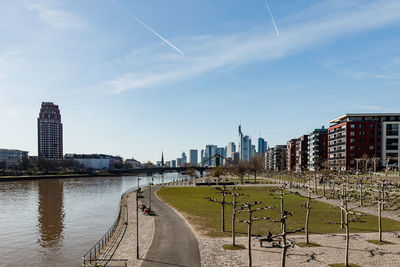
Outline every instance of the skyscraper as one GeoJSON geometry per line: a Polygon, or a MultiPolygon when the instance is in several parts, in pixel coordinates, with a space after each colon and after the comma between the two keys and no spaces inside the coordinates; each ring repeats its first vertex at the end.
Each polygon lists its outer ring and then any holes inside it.
{"type": "Polygon", "coordinates": [[[182,152],[182,164],[187,163],[187,157],[185,152],[182,152]]]}
{"type": "Polygon", "coordinates": [[[194,149],[191,149],[189,152],[189,164],[192,166],[196,166],[198,163],[198,151],[194,149]]]}
{"type": "Polygon", "coordinates": [[[229,142],[227,148],[227,153],[226,157],[228,158],[232,158],[232,153],[236,152],[236,146],[234,142],[229,142]]]}
{"type": "Polygon", "coordinates": [[[253,147],[251,143],[251,138],[247,135],[243,135],[242,131],[241,130],[241,125],[239,125],[239,154],[240,160],[249,161],[253,155],[253,147]]]}
{"type": "Polygon", "coordinates": [[[215,157],[213,157],[216,153],[217,146],[215,145],[206,145],[205,150],[204,161],[205,159],[204,165],[209,166],[214,166],[216,165],[216,161],[215,157]]]}
{"type": "Polygon", "coordinates": [[[40,111],[38,119],[38,156],[47,160],[63,160],[63,132],[61,120],[61,116],[60,111],[58,105],[55,105],[51,102],[43,102],[40,111]]]}
{"type": "Polygon", "coordinates": [[[267,148],[267,143],[263,138],[259,137],[258,140],[258,151],[256,151],[260,154],[258,155],[264,156],[265,152],[266,154],[267,148]]]}

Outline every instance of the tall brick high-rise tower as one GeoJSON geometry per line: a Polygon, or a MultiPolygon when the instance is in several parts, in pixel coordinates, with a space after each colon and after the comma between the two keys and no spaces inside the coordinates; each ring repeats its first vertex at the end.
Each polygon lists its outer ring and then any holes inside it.
{"type": "Polygon", "coordinates": [[[58,105],[55,105],[51,102],[42,102],[41,108],[38,119],[38,156],[43,158],[47,160],[63,160],[63,135],[60,111],[58,105]]]}

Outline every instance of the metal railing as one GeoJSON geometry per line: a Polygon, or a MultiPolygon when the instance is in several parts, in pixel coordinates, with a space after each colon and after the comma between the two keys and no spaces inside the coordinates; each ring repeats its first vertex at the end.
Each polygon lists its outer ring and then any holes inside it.
{"type": "Polygon", "coordinates": [[[121,216],[122,206],[121,204],[120,204],[118,216],[112,225],[108,230],[97,243],[93,246],[84,254],[82,258],[83,260],[83,266],[84,266],[88,263],[90,264],[96,260],[96,256],[107,244],[107,243],[111,238],[118,225],[121,216]]]}
{"type": "MultiPolygon", "coordinates": [[[[90,248],[82,257],[83,261],[83,266],[84,266],[89,263],[89,264],[96,263],[97,257],[96,257],[98,253],[108,245],[108,243],[113,236],[114,232],[116,231],[122,215],[126,215],[126,221],[128,218],[128,209],[127,204],[123,205],[122,199],[129,193],[136,189],[135,188],[131,188],[127,190],[121,195],[121,200],[119,204],[119,210],[118,215],[116,219],[112,225],[108,230],[95,245],[90,248]],[[123,211],[124,206],[125,208],[125,214],[123,211]]],[[[124,261],[126,260],[121,259],[120,261],[124,261]]],[[[118,261],[120,260],[112,260],[114,261],[118,261]]]]}
{"type": "MultiPolygon", "coordinates": [[[[107,267],[127,267],[128,260],[126,259],[104,259],[108,261],[107,262],[107,267]]],[[[96,267],[102,267],[106,266],[106,265],[98,264],[100,265],[96,265],[96,267]]]]}

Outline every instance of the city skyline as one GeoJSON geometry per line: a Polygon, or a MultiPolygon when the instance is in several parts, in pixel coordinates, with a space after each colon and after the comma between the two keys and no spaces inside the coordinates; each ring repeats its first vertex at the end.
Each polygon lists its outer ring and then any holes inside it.
{"type": "Polygon", "coordinates": [[[137,3],[128,1],[81,2],[43,0],[31,2],[6,0],[0,13],[7,23],[0,26],[3,37],[0,44],[0,122],[8,131],[0,131],[0,147],[29,151],[31,155],[37,155],[37,116],[41,102],[52,102],[59,105],[63,120],[64,153],[101,153],[154,162],[159,161],[162,149],[166,159],[178,158],[182,151],[199,150],[209,143],[225,147],[229,141],[237,143],[237,125],[243,124],[244,134],[257,141],[259,131],[271,147],[325,125],[329,126],[328,121],[346,113],[375,112],[397,112],[400,89],[400,51],[399,40],[400,3],[396,1],[303,1],[295,3],[268,0],[276,25],[272,23],[263,1],[244,2],[240,1],[204,1],[197,3],[182,3],[178,1],[137,3]]]}

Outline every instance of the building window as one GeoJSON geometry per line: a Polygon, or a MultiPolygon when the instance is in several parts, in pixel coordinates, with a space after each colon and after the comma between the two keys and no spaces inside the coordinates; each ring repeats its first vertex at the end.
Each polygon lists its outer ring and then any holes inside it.
{"type": "Polygon", "coordinates": [[[397,139],[390,138],[386,140],[386,150],[398,150],[398,139],[397,139]]]}
{"type": "Polygon", "coordinates": [[[374,146],[369,146],[370,151],[371,150],[374,150],[374,146]]]}
{"type": "Polygon", "coordinates": [[[386,132],[387,136],[397,136],[398,134],[398,124],[387,124],[386,127],[386,132]]]}
{"type": "Polygon", "coordinates": [[[355,128],[355,124],[350,124],[350,128],[353,129],[355,128]]]}
{"type": "Polygon", "coordinates": [[[350,143],[354,143],[355,141],[354,137],[353,139],[352,137],[350,140],[350,143]]]}
{"type": "Polygon", "coordinates": [[[351,131],[350,134],[350,136],[355,136],[355,132],[353,131],[351,131]]]}

